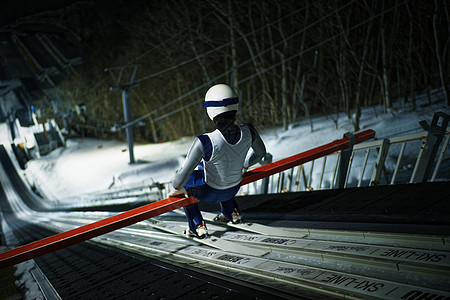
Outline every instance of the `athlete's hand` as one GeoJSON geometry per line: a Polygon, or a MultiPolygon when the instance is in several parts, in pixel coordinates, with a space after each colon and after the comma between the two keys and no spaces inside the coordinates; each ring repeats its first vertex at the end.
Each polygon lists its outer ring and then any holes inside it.
{"type": "Polygon", "coordinates": [[[187,197],[187,193],[184,187],[182,187],[178,189],[172,188],[172,189],[169,193],[169,197],[180,197],[182,196],[187,197]]]}
{"type": "Polygon", "coordinates": [[[260,162],[259,162],[261,166],[268,164],[272,162],[273,158],[272,153],[271,155],[268,151],[265,156],[262,158],[260,162]]]}

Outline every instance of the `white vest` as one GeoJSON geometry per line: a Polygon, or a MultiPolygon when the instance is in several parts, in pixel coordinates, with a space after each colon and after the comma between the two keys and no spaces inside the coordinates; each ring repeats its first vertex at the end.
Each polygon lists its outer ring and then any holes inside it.
{"type": "Polygon", "coordinates": [[[227,142],[221,133],[218,129],[212,132],[207,134],[211,141],[212,145],[212,153],[209,161],[204,161],[205,169],[205,182],[213,188],[221,190],[230,188],[240,184],[242,177],[242,171],[244,162],[247,154],[252,144],[252,137],[249,128],[245,125],[240,125],[241,137],[239,141],[234,145],[227,142]]]}

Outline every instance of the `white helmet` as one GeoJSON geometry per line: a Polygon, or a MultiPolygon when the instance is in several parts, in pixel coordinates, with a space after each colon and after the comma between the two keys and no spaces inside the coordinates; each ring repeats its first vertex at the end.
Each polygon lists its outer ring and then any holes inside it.
{"type": "Polygon", "coordinates": [[[225,84],[218,84],[211,87],[207,92],[205,96],[205,100],[204,105],[211,120],[212,120],[218,115],[225,112],[238,110],[239,100],[237,95],[233,89],[225,84]]]}

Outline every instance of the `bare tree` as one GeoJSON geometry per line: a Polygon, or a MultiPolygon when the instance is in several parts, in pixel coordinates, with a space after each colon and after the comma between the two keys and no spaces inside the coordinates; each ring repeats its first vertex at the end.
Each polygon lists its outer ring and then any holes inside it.
{"type": "MultiPolygon", "coordinates": [[[[440,52],[440,45],[438,28],[442,27],[437,23],[439,22],[438,17],[440,5],[438,4],[439,0],[434,0],[435,7],[433,17],[433,31],[435,43],[435,51],[439,69],[439,73],[443,91],[445,102],[447,106],[450,105],[449,84],[448,80],[449,78],[446,73],[446,69],[443,64],[440,52]]],[[[447,47],[444,47],[443,57],[446,56],[448,57],[448,44],[449,38],[447,34],[447,47]],[[447,49],[447,51],[444,50],[447,49]]],[[[447,13],[447,19],[448,17],[448,11],[447,13]]],[[[449,26],[447,24],[447,29],[449,26]]]]}
{"type": "Polygon", "coordinates": [[[304,107],[305,113],[305,117],[308,121],[310,125],[311,132],[314,130],[312,121],[310,115],[309,109],[307,104],[305,103],[304,98],[304,92],[307,78],[310,73],[316,68],[317,64],[318,55],[318,51],[316,50],[314,55],[314,59],[313,66],[312,66],[303,74],[301,82],[299,100],[300,104],[304,107]]]}
{"type": "Polygon", "coordinates": [[[237,89],[242,99],[244,117],[257,125],[273,125],[282,123],[285,129],[300,115],[308,120],[312,114],[326,114],[344,112],[353,121],[355,130],[359,128],[360,106],[383,103],[386,112],[397,97],[411,97],[414,106],[416,94],[436,88],[443,88],[447,103],[449,95],[448,87],[450,32],[448,1],[436,0],[430,2],[412,1],[352,1],[344,3],[339,1],[252,0],[245,2],[235,0],[181,1],[147,1],[144,9],[137,11],[128,18],[117,22],[113,14],[100,18],[101,11],[83,12],[92,24],[91,38],[86,34],[84,65],[77,68],[78,78],[74,77],[61,85],[68,98],[76,102],[84,102],[98,127],[114,122],[120,122],[120,96],[109,92],[109,83],[105,81],[103,68],[137,62],[141,66],[136,77],[140,86],[133,89],[132,110],[140,115],[147,115],[148,129],[138,131],[145,139],[157,141],[163,137],[174,138],[205,129],[208,125],[204,118],[195,118],[199,114],[204,115],[202,105],[189,105],[202,98],[207,88],[205,84],[226,81],[237,89]],[[316,63],[311,49],[319,50],[316,63]],[[105,39],[98,33],[106,30],[107,34],[105,39]],[[314,73],[308,71],[315,64],[314,73]],[[422,55],[431,52],[436,55],[422,55]]]}

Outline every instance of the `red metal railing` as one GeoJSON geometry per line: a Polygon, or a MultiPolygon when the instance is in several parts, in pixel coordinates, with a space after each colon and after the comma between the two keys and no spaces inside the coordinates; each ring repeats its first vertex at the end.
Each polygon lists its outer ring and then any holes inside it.
{"type": "MultiPolygon", "coordinates": [[[[348,136],[332,142],[295,155],[254,169],[244,174],[241,185],[244,185],[269,176],[308,162],[344,149],[348,148],[350,139],[348,136]]],[[[354,144],[357,144],[366,141],[375,137],[375,131],[370,129],[356,134],[354,144]]]]}
{"type": "Polygon", "coordinates": [[[0,253],[0,268],[6,267],[70,246],[84,241],[133,224],[188,205],[199,201],[193,197],[185,198],[168,197],[169,198],[145,205],[93,223],[89,224],[64,232],[33,242],[2,253],[0,253]]]}
{"type": "MultiPolygon", "coordinates": [[[[107,233],[162,214],[200,201],[193,197],[183,198],[170,197],[165,199],[124,212],[108,218],[61,233],[30,243],[2,253],[0,253],[0,268],[4,268],[78,243],[107,233]]],[[[249,172],[245,173],[241,185],[244,185],[307,162],[349,147],[349,137],[344,138],[296,155],[256,168],[249,172]]],[[[368,130],[355,134],[355,144],[372,139],[375,135],[374,130],[368,130]]]]}

